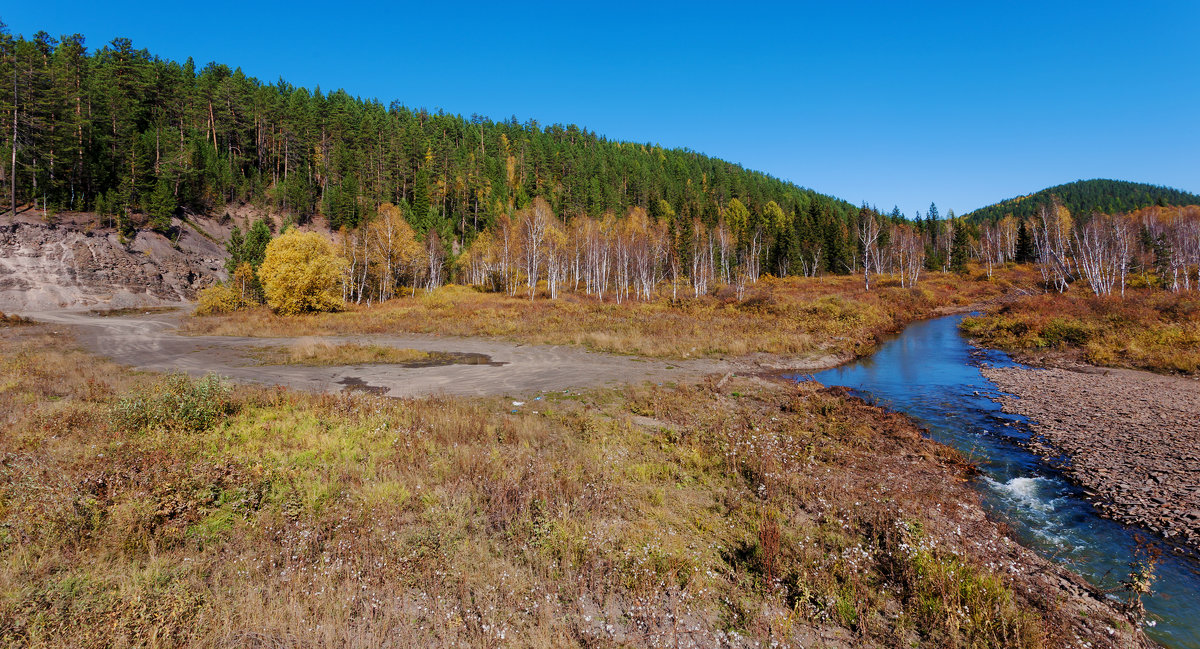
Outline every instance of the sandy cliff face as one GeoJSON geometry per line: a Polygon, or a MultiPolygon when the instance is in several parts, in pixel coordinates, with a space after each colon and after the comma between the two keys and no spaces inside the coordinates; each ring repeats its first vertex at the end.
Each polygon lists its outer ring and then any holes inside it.
{"type": "MultiPolygon", "coordinates": [[[[194,226],[176,220],[175,224],[180,230],[177,249],[163,234],[145,231],[123,245],[114,230],[90,226],[88,216],[65,217],[52,226],[36,216],[0,216],[0,312],[16,312],[87,306],[114,307],[155,305],[194,299],[199,290],[225,278],[224,263],[226,253],[222,245],[200,234],[194,226]]],[[[214,237],[225,237],[224,229],[213,222],[202,220],[196,224],[214,237]]]]}

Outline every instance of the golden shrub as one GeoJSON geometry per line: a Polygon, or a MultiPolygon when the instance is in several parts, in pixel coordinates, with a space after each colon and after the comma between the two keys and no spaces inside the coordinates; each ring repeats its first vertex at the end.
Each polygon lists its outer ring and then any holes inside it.
{"type": "Polygon", "coordinates": [[[320,234],[290,230],[271,241],[266,250],[265,258],[257,273],[263,285],[268,305],[277,313],[288,315],[316,311],[336,311],[342,306],[340,284],[344,271],[345,262],[336,253],[331,243],[320,234]]]}
{"type": "Polygon", "coordinates": [[[205,289],[199,293],[197,306],[194,312],[198,315],[209,315],[229,313],[243,307],[244,303],[237,291],[228,285],[218,284],[205,289]]]}

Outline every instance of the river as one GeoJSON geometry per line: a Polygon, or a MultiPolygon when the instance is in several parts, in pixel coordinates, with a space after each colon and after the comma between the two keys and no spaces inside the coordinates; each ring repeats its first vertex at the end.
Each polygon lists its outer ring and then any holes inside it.
{"type": "Polygon", "coordinates": [[[974,348],[959,334],[958,325],[963,316],[950,316],[912,324],[869,357],[814,375],[822,384],[846,386],[874,404],[908,414],[927,428],[932,439],[956,448],[974,462],[982,471],[974,483],[989,514],[1009,525],[1016,539],[1044,556],[1065,565],[1114,597],[1125,597],[1120,581],[1127,578],[1141,539],[1163,553],[1156,567],[1152,594],[1143,600],[1149,617],[1146,633],[1156,642],[1174,649],[1200,649],[1200,561],[1181,556],[1147,538],[1148,534],[1100,517],[1078,489],[1047,463],[1021,445],[1031,435],[1023,417],[1003,413],[993,399],[998,389],[980,373],[981,364],[1012,366],[1016,364],[1004,353],[974,348]]]}

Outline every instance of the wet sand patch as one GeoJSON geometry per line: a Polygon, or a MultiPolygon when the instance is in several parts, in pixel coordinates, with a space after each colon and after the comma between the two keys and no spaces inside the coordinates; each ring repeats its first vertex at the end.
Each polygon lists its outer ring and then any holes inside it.
{"type": "Polygon", "coordinates": [[[349,392],[362,392],[381,396],[386,395],[389,390],[386,386],[374,386],[369,384],[360,377],[346,376],[337,382],[344,386],[342,391],[349,392]]]}

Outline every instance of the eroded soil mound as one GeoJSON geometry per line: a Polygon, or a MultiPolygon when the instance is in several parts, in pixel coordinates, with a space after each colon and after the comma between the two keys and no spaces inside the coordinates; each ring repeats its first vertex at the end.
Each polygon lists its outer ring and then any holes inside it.
{"type": "Polygon", "coordinates": [[[205,219],[190,221],[175,220],[172,237],[149,231],[141,231],[132,239],[123,241],[113,229],[95,227],[93,215],[61,215],[53,222],[46,222],[39,213],[0,217],[0,311],[31,311],[65,307],[96,306],[120,307],[152,305],[192,300],[198,290],[224,278],[225,249],[218,241],[225,237],[224,229],[215,222],[205,219]]]}

